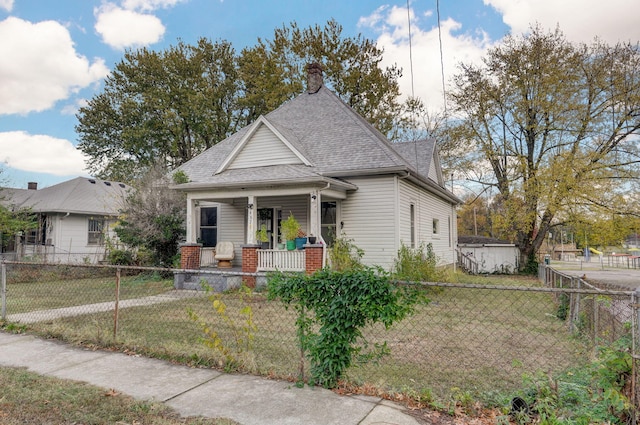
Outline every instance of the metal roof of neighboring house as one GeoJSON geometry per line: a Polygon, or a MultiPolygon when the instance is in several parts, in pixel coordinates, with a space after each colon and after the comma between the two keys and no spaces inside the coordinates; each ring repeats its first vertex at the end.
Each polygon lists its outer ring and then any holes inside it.
{"type": "Polygon", "coordinates": [[[124,206],[125,199],[130,186],[123,183],[114,182],[91,178],[78,177],[61,183],[38,190],[8,188],[4,188],[0,191],[1,203],[16,208],[30,208],[33,212],[48,213],[54,212],[95,215],[117,215],[124,206]]]}
{"type": "Polygon", "coordinates": [[[370,175],[390,173],[407,173],[420,184],[456,203],[460,200],[439,183],[429,178],[429,168],[435,147],[435,141],[431,139],[418,142],[390,143],[384,136],[329,89],[323,86],[315,93],[304,93],[287,102],[250,125],[240,130],[179,167],[189,177],[190,183],[179,185],[181,189],[198,188],[206,186],[223,186],[239,182],[260,184],[265,175],[277,176],[275,166],[267,166],[259,173],[259,167],[228,169],[224,167],[238,145],[245,142],[258,125],[267,125],[276,130],[310,165],[298,164],[288,165],[279,179],[283,181],[316,178],[319,182],[330,178],[340,179],[356,175],[370,175]]]}

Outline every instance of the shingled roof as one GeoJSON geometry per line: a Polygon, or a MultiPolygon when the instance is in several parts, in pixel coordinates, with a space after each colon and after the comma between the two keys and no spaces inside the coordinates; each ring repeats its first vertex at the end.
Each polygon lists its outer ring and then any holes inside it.
{"type": "Polygon", "coordinates": [[[376,129],[325,86],[321,86],[315,93],[305,92],[235,133],[179,167],[190,178],[190,183],[177,186],[182,189],[210,187],[220,187],[239,184],[264,184],[265,178],[271,184],[284,184],[299,181],[341,181],[349,176],[397,173],[410,174],[422,184],[455,202],[460,201],[441,184],[428,177],[435,141],[425,140],[419,142],[391,143],[376,129]],[[293,164],[233,169],[224,169],[225,161],[261,126],[267,126],[279,135],[299,154],[301,162],[293,164]]]}
{"type": "Polygon", "coordinates": [[[117,215],[124,205],[125,197],[130,187],[124,183],[114,182],[90,178],[78,177],[77,178],[38,190],[3,188],[0,194],[3,198],[2,203],[13,208],[30,208],[33,212],[48,213],[56,212],[95,215],[117,215]]]}

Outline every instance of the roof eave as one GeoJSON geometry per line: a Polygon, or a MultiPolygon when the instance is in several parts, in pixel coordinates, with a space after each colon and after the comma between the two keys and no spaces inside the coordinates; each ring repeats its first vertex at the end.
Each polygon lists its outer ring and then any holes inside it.
{"type": "Polygon", "coordinates": [[[209,190],[213,187],[218,188],[238,189],[239,188],[259,188],[277,185],[284,186],[310,184],[324,185],[329,184],[336,188],[342,189],[346,191],[351,190],[357,190],[357,185],[339,180],[334,178],[318,177],[320,178],[306,178],[291,180],[266,180],[226,183],[218,184],[203,182],[194,182],[177,185],[170,185],[168,188],[184,192],[193,191],[200,191],[209,190]]]}

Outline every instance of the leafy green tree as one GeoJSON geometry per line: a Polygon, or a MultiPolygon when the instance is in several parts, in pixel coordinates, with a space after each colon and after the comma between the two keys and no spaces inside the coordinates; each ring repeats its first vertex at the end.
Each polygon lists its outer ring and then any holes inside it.
{"type": "Polygon", "coordinates": [[[382,52],[373,41],[360,36],[349,38],[342,36],[342,27],[332,19],[323,27],[315,26],[300,30],[296,23],[276,29],[272,41],[258,40],[256,46],[245,48],[238,56],[229,42],[221,41],[215,43],[201,38],[195,47],[181,42],[159,53],[145,48],[127,51],[105,82],[104,89],[78,111],[76,128],[80,141],[78,147],[89,158],[87,165],[92,174],[107,179],[129,182],[143,174],[157,160],[170,169],[175,168],[281,104],[303,92],[309,62],[320,62],[324,67],[325,82],[345,101],[382,132],[391,136],[397,133],[394,127],[408,106],[398,103],[399,89],[397,81],[402,72],[396,66],[381,69],[382,52]]]}
{"type": "Polygon", "coordinates": [[[474,235],[488,237],[494,237],[491,227],[491,215],[487,198],[480,196],[468,195],[463,198],[464,203],[459,208],[457,212],[458,230],[458,235],[470,236],[474,235]]]}
{"type": "Polygon", "coordinates": [[[638,45],[624,44],[610,46],[597,42],[590,46],[569,43],[559,29],[546,33],[536,26],[527,36],[507,36],[501,45],[489,50],[482,66],[462,64],[449,97],[460,119],[450,130],[449,136],[463,146],[468,146],[478,169],[489,169],[476,183],[497,188],[506,219],[493,225],[508,227],[515,223],[514,236],[521,250],[521,265],[529,264],[549,230],[557,220],[564,221],[572,214],[586,211],[610,213],[634,214],[628,191],[632,183],[638,181],[640,159],[638,141],[640,126],[640,54],[638,45]]]}
{"type": "Polygon", "coordinates": [[[172,267],[178,253],[179,243],[185,236],[186,199],[182,193],[169,189],[170,180],[162,166],[154,166],[137,182],[135,191],[128,196],[126,208],[122,211],[118,224],[114,229],[120,241],[132,248],[145,248],[151,252],[154,265],[166,267],[172,267]]]}
{"type": "Polygon", "coordinates": [[[373,41],[359,35],[355,37],[344,37],[342,25],[331,19],[322,27],[318,25],[302,29],[294,22],[276,29],[271,40],[259,40],[256,46],[243,49],[239,60],[243,89],[242,104],[245,109],[247,122],[251,122],[261,115],[269,112],[285,101],[301,93],[306,84],[307,64],[319,62],[323,66],[324,83],[340,96],[343,100],[383,133],[391,135],[395,120],[400,117],[403,106],[398,100],[400,92],[397,80],[401,75],[401,70],[395,66],[384,68],[380,66],[384,53],[373,41]]]}
{"type": "Polygon", "coordinates": [[[235,50],[225,41],[213,43],[201,38],[195,47],[181,42],[162,52],[154,52],[145,48],[127,52],[106,80],[104,89],[79,110],[76,130],[80,137],[79,149],[89,157],[88,168],[93,174],[102,178],[128,182],[140,176],[157,160],[169,168],[175,168],[229,135],[236,130],[238,122],[237,104],[238,80],[235,50]]]}
{"type": "Polygon", "coordinates": [[[3,190],[1,185],[4,180],[2,177],[3,169],[0,167],[0,242],[2,245],[0,248],[7,246],[11,238],[14,238],[17,233],[25,233],[38,227],[37,216],[28,208],[16,208],[9,194],[3,190]]]}

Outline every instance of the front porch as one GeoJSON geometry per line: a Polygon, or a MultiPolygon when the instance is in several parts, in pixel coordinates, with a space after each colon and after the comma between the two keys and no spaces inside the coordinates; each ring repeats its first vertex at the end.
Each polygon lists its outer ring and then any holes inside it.
{"type": "MultiPolygon", "coordinates": [[[[256,271],[260,272],[273,271],[281,271],[302,272],[306,271],[306,256],[304,250],[292,250],[292,251],[281,249],[257,249],[257,262],[256,271]]],[[[218,265],[215,259],[215,248],[206,247],[202,247],[200,253],[200,268],[213,268],[218,269],[218,265]]],[[[233,267],[238,270],[242,270],[242,265],[238,264],[233,267]]]]}
{"type": "Polygon", "coordinates": [[[200,244],[186,243],[181,246],[181,271],[175,273],[174,284],[179,289],[202,289],[203,280],[216,291],[223,291],[237,287],[243,283],[251,288],[266,284],[265,272],[274,271],[298,272],[310,274],[322,268],[325,264],[326,244],[307,244],[299,250],[263,249],[258,245],[242,245],[241,268],[237,263],[231,268],[216,268],[215,259],[212,249],[203,248],[200,244]],[[216,276],[213,282],[208,278],[209,274],[216,276]]]}

